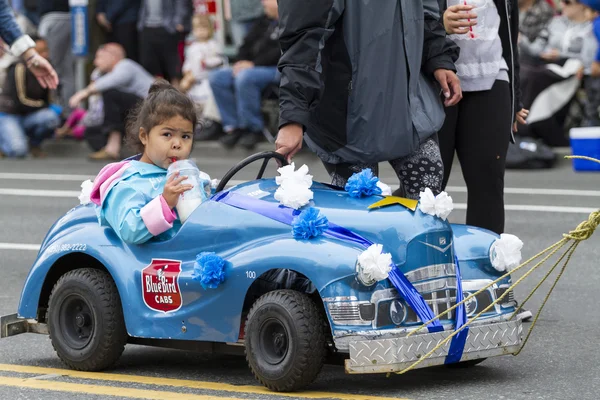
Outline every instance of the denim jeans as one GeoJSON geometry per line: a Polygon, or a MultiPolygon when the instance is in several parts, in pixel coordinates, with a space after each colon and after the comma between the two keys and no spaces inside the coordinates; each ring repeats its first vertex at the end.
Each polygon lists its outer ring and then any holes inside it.
{"type": "Polygon", "coordinates": [[[22,157],[27,155],[29,150],[28,140],[32,147],[36,147],[40,145],[43,140],[51,136],[60,123],[60,118],[55,112],[48,108],[45,108],[24,116],[0,113],[0,151],[10,157],[22,157]]]}
{"type": "Polygon", "coordinates": [[[209,80],[213,94],[221,115],[221,121],[225,131],[229,131],[233,129],[245,129],[255,132],[263,132],[264,123],[261,112],[261,93],[270,84],[279,82],[280,76],[276,66],[259,66],[244,70],[234,77],[232,68],[223,68],[210,73],[209,80]]]}

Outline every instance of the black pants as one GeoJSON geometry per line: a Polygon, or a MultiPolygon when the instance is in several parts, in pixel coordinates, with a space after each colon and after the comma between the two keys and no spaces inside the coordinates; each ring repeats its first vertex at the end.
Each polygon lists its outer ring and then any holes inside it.
{"type": "Polygon", "coordinates": [[[175,79],[179,79],[181,76],[180,68],[181,69],[178,51],[179,35],[176,33],[172,34],[163,28],[143,28],[140,38],[141,45],[140,60],[141,65],[151,74],[155,76],[161,76],[168,81],[175,79]]]}
{"type": "Polygon", "coordinates": [[[139,58],[138,37],[138,30],[135,22],[130,23],[114,24],[112,31],[107,35],[108,42],[114,42],[120,44],[124,49],[128,58],[137,62],[139,58]]]}
{"type": "Polygon", "coordinates": [[[504,179],[506,156],[510,139],[512,114],[511,107],[511,97],[509,83],[504,81],[496,81],[491,90],[474,92],[464,92],[462,100],[455,106],[446,108],[446,120],[438,135],[441,153],[444,164],[444,176],[443,187],[446,187],[451,170],[455,151],[460,162],[468,193],[466,224],[488,229],[497,233],[503,233],[505,220],[504,203],[504,179]]]}
{"type": "MultiPolygon", "coordinates": [[[[419,193],[429,187],[436,196],[441,190],[443,174],[443,166],[437,141],[435,135],[424,141],[419,148],[413,153],[405,157],[389,161],[390,164],[397,175],[400,182],[399,189],[394,192],[393,195],[415,199],[419,199],[419,193]]],[[[332,179],[332,184],[340,187],[344,187],[351,176],[367,168],[371,169],[374,175],[378,175],[379,170],[377,163],[365,164],[352,164],[348,163],[332,164],[323,161],[324,166],[332,179]]]]}
{"type": "Polygon", "coordinates": [[[127,118],[130,113],[142,99],[133,94],[114,89],[110,89],[102,93],[104,105],[104,124],[107,134],[114,131],[122,132],[123,138],[125,135],[127,118]]]}

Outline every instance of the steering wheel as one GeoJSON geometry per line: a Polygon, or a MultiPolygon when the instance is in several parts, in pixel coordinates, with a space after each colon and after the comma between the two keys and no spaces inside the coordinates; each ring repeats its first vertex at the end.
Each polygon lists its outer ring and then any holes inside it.
{"type": "Polygon", "coordinates": [[[259,160],[264,160],[261,166],[258,174],[256,178],[257,180],[262,178],[269,161],[273,158],[281,162],[281,165],[284,166],[289,165],[285,157],[279,153],[272,151],[267,151],[259,153],[250,156],[240,161],[225,174],[216,189],[216,193],[222,191],[234,175],[247,166],[252,163],[259,160]]]}

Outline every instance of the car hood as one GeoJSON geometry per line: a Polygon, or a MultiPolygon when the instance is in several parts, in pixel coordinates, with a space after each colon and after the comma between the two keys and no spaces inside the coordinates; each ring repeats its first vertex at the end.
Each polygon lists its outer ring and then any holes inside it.
{"type": "MultiPolygon", "coordinates": [[[[311,188],[314,194],[313,200],[308,205],[319,209],[328,219],[332,223],[350,230],[368,239],[372,242],[382,244],[393,253],[400,257],[396,262],[402,262],[404,258],[402,254],[406,252],[407,243],[418,237],[422,240],[429,234],[435,233],[444,235],[450,241],[452,236],[450,224],[438,218],[422,213],[418,208],[414,211],[398,204],[376,209],[368,210],[370,205],[382,199],[382,195],[359,198],[350,197],[347,192],[324,184],[315,182],[311,188]]],[[[257,199],[278,204],[274,197],[275,191],[279,188],[274,179],[264,179],[262,180],[249,182],[233,187],[228,191],[250,196],[257,199]]]]}

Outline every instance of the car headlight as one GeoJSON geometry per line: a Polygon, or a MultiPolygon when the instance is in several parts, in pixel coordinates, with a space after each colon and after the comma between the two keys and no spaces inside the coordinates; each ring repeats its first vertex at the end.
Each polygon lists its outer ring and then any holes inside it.
{"type": "Polygon", "coordinates": [[[390,303],[390,318],[392,322],[396,325],[401,325],[406,318],[406,308],[401,300],[395,299],[390,303]]]}
{"type": "MultiPolygon", "coordinates": [[[[475,296],[470,299],[464,303],[465,309],[467,316],[473,316],[477,310],[478,306],[478,302],[476,296],[475,296]]],[[[465,299],[471,295],[472,294],[468,292],[464,292],[463,294],[463,298],[465,298],[465,299]]]]}
{"type": "Polygon", "coordinates": [[[521,250],[523,246],[523,242],[516,236],[508,234],[501,234],[501,237],[493,242],[490,247],[489,254],[491,264],[497,271],[502,272],[509,271],[520,265],[521,259],[521,250]]]}

